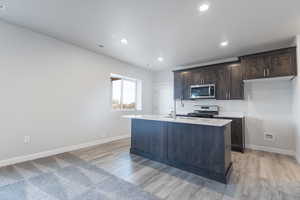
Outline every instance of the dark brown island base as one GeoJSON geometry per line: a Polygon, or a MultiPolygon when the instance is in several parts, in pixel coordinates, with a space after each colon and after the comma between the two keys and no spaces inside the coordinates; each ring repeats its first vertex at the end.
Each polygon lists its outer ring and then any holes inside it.
{"type": "Polygon", "coordinates": [[[130,152],[152,160],[160,162],[213,180],[221,182],[226,184],[228,181],[233,168],[232,169],[231,154],[231,120],[217,119],[210,119],[179,117],[175,119],[160,116],[146,115],[141,115],[137,116],[124,116],[132,119],[131,129],[132,137],[130,152]]]}

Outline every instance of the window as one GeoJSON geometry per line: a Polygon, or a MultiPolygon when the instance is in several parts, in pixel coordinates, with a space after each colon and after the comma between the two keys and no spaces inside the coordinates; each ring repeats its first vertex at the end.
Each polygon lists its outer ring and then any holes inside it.
{"type": "Polygon", "coordinates": [[[140,81],[136,80],[137,79],[128,78],[117,75],[111,75],[112,101],[112,109],[115,110],[140,110],[140,108],[138,98],[140,91],[138,86],[140,81]]]}

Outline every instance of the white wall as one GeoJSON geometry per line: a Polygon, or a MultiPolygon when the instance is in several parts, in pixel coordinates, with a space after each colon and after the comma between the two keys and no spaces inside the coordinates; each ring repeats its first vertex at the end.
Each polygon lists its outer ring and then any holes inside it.
{"type": "Polygon", "coordinates": [[[120,74],[126,76],[142,79],[143,91],[142,99],[143,111],[138,113],[152,113],[152,96],[150,92],[152,88],[152,73],[141,68],[133,67],[127,64],[111,59],[34,32],[0,21],[0,124],[0,132],[1,136],[0,143],[0,160],[50,150],[61,147],[83,143],[104,138],[130,134],[130,124],[128,119],[122,119],[123,112],[111,112],[110,97],[110,73],[120,74]],[[31,136],[31,143],[24,144],[25,135],[31,136]]]}
{"type": "MultiPolygon", "coordinates": [[[[292,112],[292,85],[293,85],[292,81],[283,80],[269,80],[262,82],[249,82],[245,83],[245,100],[223,101],[210,100],[188,101],[184,101],[184,107],[182,107],[180,102],[177,102],[177,113],[185,114],[186,113],[191,112],[195,109],[194,105],[198,104],[203,105],[219,105],[221,110],[220,111],[226,114],[236,114],[243,113],[246,117],[246,144],[266,149],[270,149],[275,148],[275,151],[279,150],[285,153],[293,153],[295,150],[292,112]],[[264,140],[264,132],[272,133],[275,137],[275,140],[271,142],[264,140]]],[[[162,71],[154,73],[153,85],[154,89],[153,102],[153,112],[157,114],[168,114],[173,108],[172,98],[168,97],[173,93],[173,74],[169,71],[162,71]]]]}
{"type": "MultiPolygon", "coordinates": [[[[299,163],[300,163],[300,82],[299,75],[298,77],[294,79],[293,92],[294,93],[293,100],[293,107],[294,121],[296,140],[296,157],[299,163]]],[[[297,59],[298,69],[298,73],[300,73],[300,35],[298,35],[296,39],[297,47],[297,59]]]]}

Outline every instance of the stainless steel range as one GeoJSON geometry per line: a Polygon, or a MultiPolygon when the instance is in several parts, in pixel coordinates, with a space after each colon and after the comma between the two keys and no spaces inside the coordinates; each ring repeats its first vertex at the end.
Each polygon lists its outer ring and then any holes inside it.
{"type": "Polygon", "coordinates": [[[215,105],[196,105],[196,107],[199,107],[191,113],[186,114],[188,115],[186,116],[193,117],[209,118],[213,118],[215,116],[213,115],[218,115],[219,113],[219,106],[215,105]]]}

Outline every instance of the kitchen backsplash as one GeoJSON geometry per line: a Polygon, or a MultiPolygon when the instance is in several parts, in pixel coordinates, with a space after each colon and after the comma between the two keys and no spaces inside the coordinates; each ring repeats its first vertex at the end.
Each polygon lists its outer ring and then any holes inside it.
{"type": "Polygon", "coordinates": [[[247,102],[243,101],[234,101],[234,105],[232,102],[233,101],[222,101],[210,100],[182,101],[182,102],[179,100],[176,102],[177,106],[176,108],[177,114],[185,114],[195,111],[193,110],[197,110],[197,107],[200,105],[218,105],[220,110],[220,113],[227,113],[231,115],[242,115],[246,112],[245,108],[247,108],[247,102]]]}

